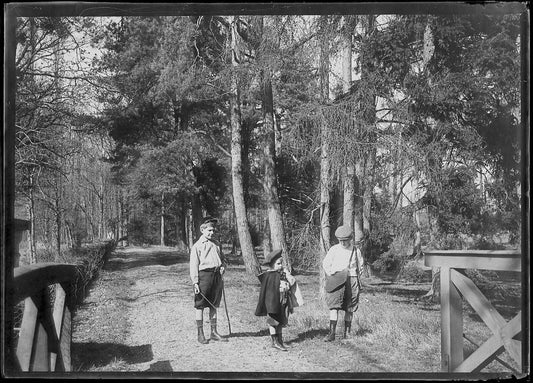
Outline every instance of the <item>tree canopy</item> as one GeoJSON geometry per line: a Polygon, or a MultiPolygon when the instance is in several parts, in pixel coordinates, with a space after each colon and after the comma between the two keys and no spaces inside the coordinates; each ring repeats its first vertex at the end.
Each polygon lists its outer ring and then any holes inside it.
{"type": "Polygon", "coordinates": [[[368,239],[367,256],[370,261],[383,266],[390,257],[410,257],[423,246],[447,247],[449,235],[470,239],[454,246],[475,246],[475,241],[492,241],[496,247],[501,236],[509,237],[508,247],[520,242],[521,215],[520,174],[520,14],[311,15],[171,16],[92,18],[19,18],[17,28],[16,170],[18,192],[26,198],[26,207],[42,204],[34,227],[42,241],[55,229],[58,248],[74,232],[85,239],[108,236],[127,237],[134,243],[156,242],[186,247],[197,237],[199,225],[204,216],[219,216],[225,240],[235,253],[246,248],[241,229],[250,232],[254,246],[285,246],[293,267],[315,268],[321,252],[317,242],[323,225],[341,224],[346,183],[353,182],[355,212],[368,239]],[[239,198],[241,188],[245,207],[239,198]]]}

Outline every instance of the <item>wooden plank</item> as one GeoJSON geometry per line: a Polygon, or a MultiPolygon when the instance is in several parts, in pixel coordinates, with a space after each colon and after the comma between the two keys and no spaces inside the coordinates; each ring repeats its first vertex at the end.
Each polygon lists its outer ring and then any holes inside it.
{"type": "MultiPolygon", "coordinates": [[[[467,300],[493,333],[495,337],[500,337],[501,343],[517,363],[521,366],[521,342],[511,339],[521,332],[521,314],[520,312],[508,323],[498,312],[486,298],[473,282],[467,277],[453,269],[451,275],[452,281],[463,295],[463,297],[467,300]]],[[[492,354],[488,350],[487,361],[473,360],[465,365],[469,368],[475,365],[474,369],[481,369],[485,365],[491,362],[494,357],[498,355],[502,350],[491,350],[496,353],[492,354]]],[[[484,354],[476,354],[475,358],[481,358],[484,354]]]]}
{"type": "Polygon", "coordinates": [[[21,370],[25,372],[29,371],[33,345],[34,336],[36,327],[38,313],[38,309],[34,302],[31,298],[27,298],[25,301],[24,311],[16,349],[16,354],[21,370]]]}
{"type": "Polygon", "coordinates": [[[516,316],[503,327],[500,333],[502,340],[503,345],[513,359],[518,363],[521,369],[522,364],[521,349],[521,341],[513,339],[514,337],[522,332],[521,311],[516,316]]]}
{"type": "Polygon", "coordinates": [[[32,361],[29,369],[33,372],[38,372],[49,371],[49,363],[48,340],[48,336],[46,331],[42,323],[38,320],[32,356],[32,361]]]}
{"type": "Polygon", "coordinates": [[[20,266],[14,269],[14,295],[13,293],[14,304],[25,298],[39,293],[44,287],[51,284],[72,281],[76,278],[77,270],[75,265],[68,264],[46,263],[41,263],[37,264],[20,266]]]}
{"type": "Polygon", "coordinates": [[[462,307],[462,301],[458,291],[451,282],[450,269],[442,266],[440,279],[441,287],[441,368],[443,372],[451,372],[463,362],[463,340],[462,336],[463,330],[462,307]]]}
{"type": "Polygon", "coordinates": [[[501,337],[497,335],[493,335],[457,367],[452,372],[478,372],[491,362],[497,356],[504,350],[503,343],[501,337]]]}
{"type": "Polygon", "coordinates": [[[72,328],[71,319],[71,313],[69,308],[66,305],[64,311],[63,323],[61,332],[60,343],[61,355],[64,371],[68,372],[71,371],[71,332],[72,328]]]}
{"type": "MultiPolygon", "coordinates": [[[[520,315],[518,315],[505,325],[498,333],[493,335],[460,365],[452,372],[478,372],[492,361],[504,350],[506,341],[517,335],[517,334],[521,332],[521,319],[520,315]]],[[[520,360],[515,360],[520,364],[520,360]]]]}
{"type": "Polygon", "coordinates": [[[43,305],[41,311],[42,324],[46,332],[47,336],[47,341],[48,345],[47,350],[48,357],[47,358],[49,362],[48,371],[52,371],[52,364],[54,367],[57,360],[56,356],[60,349],[59,344],[59,337],[56,328],[52,309],[51,300],[48,287],[43,289],[43,305]]]}
{"type": "Polygon", "coordinates": [[[492,305],[475,284],[466,276],[460,273],[456,270],[451,270],[451,277],[452,281],[464,297],[493,333],[496,334],[505,326],[506,322],[505,320],[492,305]]]}
{"type": "Polygon", "coordinates": [[[447,255],[470,256],[484,256],[507,257],[521,257],[521,250],[473,250],[475,249],[463,250],[452,249],[450,250],[430,249],[424,248],[423,250],[424,254],[433,255],[447,255]]]}
{"type": "MultiPolygon", "coordinates": [[[[55,284],[55,296],[53,312],[53,321],[55,328],[55,333],[58,338],[58,352],[61,353],[61,349],[60,342],[64,310],[65,306],[66,293],[61,284],[55,284]]],[[[64,371],[64,368],[61,355],[58,356],[55,352],[51,352],[51,365],[50,367],[51,371],[64,371]]]]}
{"type": "Polygon", "coordinates": [[[495,270],[521,272],[521,255],[520,251],[500,251],[470,250],[466,251],[454,250],[432,250],[430,251],[424,251],[424,265],[432,267],[443,267],[465,269],[474,269],[495,270]]]}

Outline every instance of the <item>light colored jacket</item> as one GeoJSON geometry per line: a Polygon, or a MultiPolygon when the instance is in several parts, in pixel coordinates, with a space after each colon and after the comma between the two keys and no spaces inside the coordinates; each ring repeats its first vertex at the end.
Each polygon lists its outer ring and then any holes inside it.
{"type": "Polygon", "coordinates": [[[192,246],[190,254],[190,276],[193,284],[198,283],[198,271],[211,268],[219,267],[223,264],[222,260],[223,258],[219,244],[217,242],[207,239],[203,234],[193,246],[192,246]]]}
{"type": "Polygon", "coordinates": [[[364,261],[360,249],[356,248],[356,249],[349,265],[348,266],[352,252],[353,246],[347,249],[346,249],[340,244],[336,244],[331,247],[325,257],[322,264],[325,272],[327,275],[331,275],[348,267],[350,277],[353,276],[361,275],[363,272],[364,261]],[[358,274],[356,270],[357,262],[359,267],[358,274]]]}

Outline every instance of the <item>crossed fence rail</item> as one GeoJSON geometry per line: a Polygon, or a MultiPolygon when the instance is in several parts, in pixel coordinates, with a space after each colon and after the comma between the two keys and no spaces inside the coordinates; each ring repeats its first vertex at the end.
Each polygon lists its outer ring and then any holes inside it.
{"type": "Polygon", "coordinates": [[[518,312],[510,321],[506,321],[470,278],[463,273],[463,269],[478,269],[498,271],[509,271],[518,273],[522,272],[521,261],[521,253],[517,251],[479,251],[433,250],[424,252],[425,266],[440,267],[441,309],[441,371],[446,372],[479,372],[506,350],[522,370],[522,311],[518,312]],[[493,335],[482,344],[470,355],[465,360],[463,349],[463,323],[462,302],[463,298],[468,302],[491,331],[493,335]]]}
{"type": "Polygon", "coordinates": [[[51,263],[40,263],[31,265],[16,267],[14,271],[14,293],[13,301],[23,312],[19,327],[15,328],[15,335],[17,335],[15,357],[18,369],[23,372],[66,372],[71,371],[70,349],[71,345],[71,314],[73,306],[73,292],[72,283],[76,281],[77,270],[75,265],[51,263]]]}

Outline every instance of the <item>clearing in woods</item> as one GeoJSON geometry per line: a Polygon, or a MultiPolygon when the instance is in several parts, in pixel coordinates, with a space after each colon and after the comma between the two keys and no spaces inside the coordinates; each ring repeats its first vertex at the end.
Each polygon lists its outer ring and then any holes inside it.
{"type": "MultiPolygon", "coordinates": [[[[188,270],[188,255],[169,247],[128,247],[117,249],[107,262],[82,305],[77,309],[73,324],[72,356],[74,372],[138,372],[168,374],[238,373],[296,373],[355,373],[438,372],[440,368],[440,317],[438,304],[417,300],[428,290],[429,284],[406,284],[401,288],[384,281],[367,279],[360,306],[356,316],[359,320],[350,339],[327,343],[322,341],[328,330],[329,319],[327,308],[317,300],[317,275],[296,275],[306,303],[289,318],[289,326],[284,329],[284,339],[289,348],[289,352],[281,352],[271,347],[264,317],[254,317],[260,283],[253,278],[246,278],[243,264],[231,263],[224,277],[226,298],[231,328],[231,335],[228,342],[211,342],[205,345],[198,343],[192,297],[192,288],[188,270]]],[[[228,334],[228,322],[222,301],[218,314],[218,330],[223,336],[228,334]]],[[[206,309],[204,330],[207,338],[210,331],[206,309]]],[[[337,337],[341,338],[343,323],[340,315],[337,337]]],[[[502,371],[500,366],[493,366],[494,371],[502,371]]]]}

